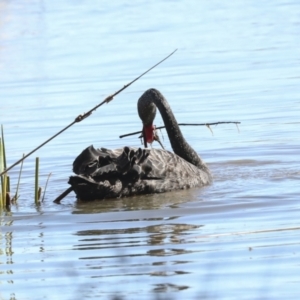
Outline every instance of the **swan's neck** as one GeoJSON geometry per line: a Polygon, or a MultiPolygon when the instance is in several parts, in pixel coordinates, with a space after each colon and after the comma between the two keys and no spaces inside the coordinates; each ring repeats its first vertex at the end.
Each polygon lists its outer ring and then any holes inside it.
{"type": "Polygon", "coordinates": [[[171,109],[167,101],[164,97],[158,90],[154,89],[149,89],[141,96],[138,102],[138,109],[139,115],[143,122],[144,128],[144,132],[149,129],[153,122],[155,115],[156,110],[155,106],[159,109],[167,131],[170,142],[174,152],[185,160],[196,166],[200,168],[207,168],[206,166],[193,148],[187,143],[182,134],[177,122],[171,109]]]}

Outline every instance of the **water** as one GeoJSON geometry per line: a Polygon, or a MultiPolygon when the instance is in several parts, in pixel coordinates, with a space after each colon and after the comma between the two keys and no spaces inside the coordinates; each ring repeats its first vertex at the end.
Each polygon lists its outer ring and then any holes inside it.
{"type": "MultiPolygon", "coordinates": [[[[110,103],[100,108],[84,121],[75,125],[25,161],[18,204],[1,213],[0,254],[0,299],[120,299],[298,299],[300,294],[299,257],[299,181],[300,177],[299,148],[299,115],[300,103],[298,92],[300,74],[299,59],[299,1],[263,1],[257,4],[252,1],[225,3],[221,1],[164,1],[153,3],[141,0],[133,4],[123,1],[104,3],[100,1],[0,1],[0,122],[4,126],[9,165],[73,121],[76,116],[91,108],[178,47],[176,54],[119,95],[110,103]],[[166,96],[179,122],[240,121],[239,132],[233,124],[212,127],[214,135],[206,127],[182,127],[185,137],[208,164],[214,176],[214,183],[206,188],[83,204],[76,201],[74,194],[68,195],[59,206],[51,201],[66,189],[74,158],[87,146],[106,147],[141,146],[137,136],[119,140],[118,135],[140,130],[141,124],[136,112],[136,100],[150,86],[158,89],[166,96]],[[44,185],[48,175],[52,173],[44,201],[38,208],[33,203],[34,157],[39,155],[41,168],[40,185],[44,185]]],[[[14,190],[19,167],[10,172],[14,190]]],[[[162,132],[164,145],[170,149],[166,134],[162,132]]],[[[157,118],[156,125],[162,125],[161,119],[157,118]]]]}

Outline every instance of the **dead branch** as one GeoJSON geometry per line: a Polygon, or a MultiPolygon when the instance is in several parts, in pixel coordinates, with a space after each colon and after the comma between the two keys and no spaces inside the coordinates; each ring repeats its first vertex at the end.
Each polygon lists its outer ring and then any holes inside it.
{"type": "MultiPolygon", "coordinates": [[[[210,126],[214,125],[225,124],[236,124],[236,126],[242,122],[228,121],[224,121],[226,122],[222,122],[204,123],[180,123],[177,125],[182,126],[206,126],[211,130],[210,126]]],[[[122,135],[119,136],[119,138],[123,138],[129,136],[135,135],[138,134],[142,134],[142,131],[137,131],[135,132],[122,135]]],[[[160,127],[156,127],[156,130],[165,128],[165,126],[158,126],[160,127]]]]}

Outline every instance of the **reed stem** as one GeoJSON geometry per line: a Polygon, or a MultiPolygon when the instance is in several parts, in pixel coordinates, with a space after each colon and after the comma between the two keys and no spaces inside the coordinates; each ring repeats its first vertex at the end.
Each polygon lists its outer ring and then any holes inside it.
{"type": "Polygon", "coordinates": [[[7,192],[10,193],[10,176],[7,176],[7,192]]]}
{"type": "MultiPolygon", "coordinates": [[[[16,202],[19,196],[18,194],[20,182],[21,176],[23,165],[24,160],[22,160],[19,174],[18,181],[16,189],[16,193],[13,199],[14,199],[16,202]]],[[[25,155],[26,154],[23,154],[23,158],[25,155]]]]}
{"type": "Polygon", "coordinates": [[[6,155],[5,146],[4,133],[3,126],[1,123],[1,132],[2,144],[2,148],[3,154],[2,152],[3,158],[3,165],[5,171],[7,167],[6,160],[6,155]]]}
{"type": "Polygon", "coordinates": [[[43,202],[45,197],[47,186],[50,178],[52,174],[53,173],[49,173],[45,186],[43,196],[41,201],[43,202]]]}
{"type": "Polygon", "coordinates": [[[35,172],[35,204],[38,204],[39,202],[38,192],[39,188],[39,157],[36,157],[35,172]]]}
{"type": "Polygon", "coordinates": [[[6,190],[7,186],[7,176],[8,175],[4,174],[3,179],[2,194],[2,207],[6,206],[6,194],[7,188],[6,190]]]}
{"type": "MultiPolygon", "coordinates": [[[[0,178],[1,176],[0,193],[0,207],[1,209],[4,205],[5,198],[4,195],[3,191],[4,183],[4,176],[6,175],[1,175],[0,178]]],[[[0,173],[3,169],[3,151],[2,147],[3,148],[1,136],[0,138],[0,173]]]]}
{"type": "MultiPolygon", "coordinates": [[[[3,197],[2,188],[0,184],[0,210],[4,205],[4,201],[3,197]]],[[[2,175],[1,178],[2,180],[2,175]]]]}

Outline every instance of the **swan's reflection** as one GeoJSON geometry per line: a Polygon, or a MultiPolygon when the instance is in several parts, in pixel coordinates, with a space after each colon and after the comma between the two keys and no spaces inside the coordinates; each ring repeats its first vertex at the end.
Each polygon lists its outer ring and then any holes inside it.
{"type": "Polygon", "coordinates": [[[174,191],[168,193],[160,194],[151,194],[140,196],[128,197],[117,199],[111,199],[88,202],[83,202],[78,200],[75,204],[75,208],[72,214],[91,214],[108,212],[119,211],[131,211],[150,210],[154,210],[163,208],[168,207],[176,209],[181,205],[188,202],[198,201],[202,201],[201,197],[204,190],[204,188],[195,188],[186,190],[174,191]]]}
{"type": "MultiPolygon", "coordinates": [[[[187,270],[189,265],[193,263],[193,259],[189,255],[195,252],[192,248],[187,247],[186,237],[202,229],[203,225],[199,225],[189,224],[181,221],[181,217],[175,215],[166,217],[155,217],[155,210],[152,210],[152,217],[127,219],[111,222],[99,223],[96,225],[106,227],[99,229],[95,228],[91,229],[77,231],[78,243],[72,247],[75,251],[79,250],[84,252],[80,259],[86,261],[85,266],[92,271],[92,278],[99,278],[103,282],[109,281],[109,278],[121,278],[126,281],[126,278],[138,278],[143,275],[147,281],[153,282],[153,292],[159,292],[181,290],[189,288],[188,284],[178,284],[177,276],[188,276],[191,272],[187,270]]],[[[129,211],[125,213],[129,217],[132,213],[129,211]]],[[[175,212],[178,210],[171,210],[175,212]]]]}

